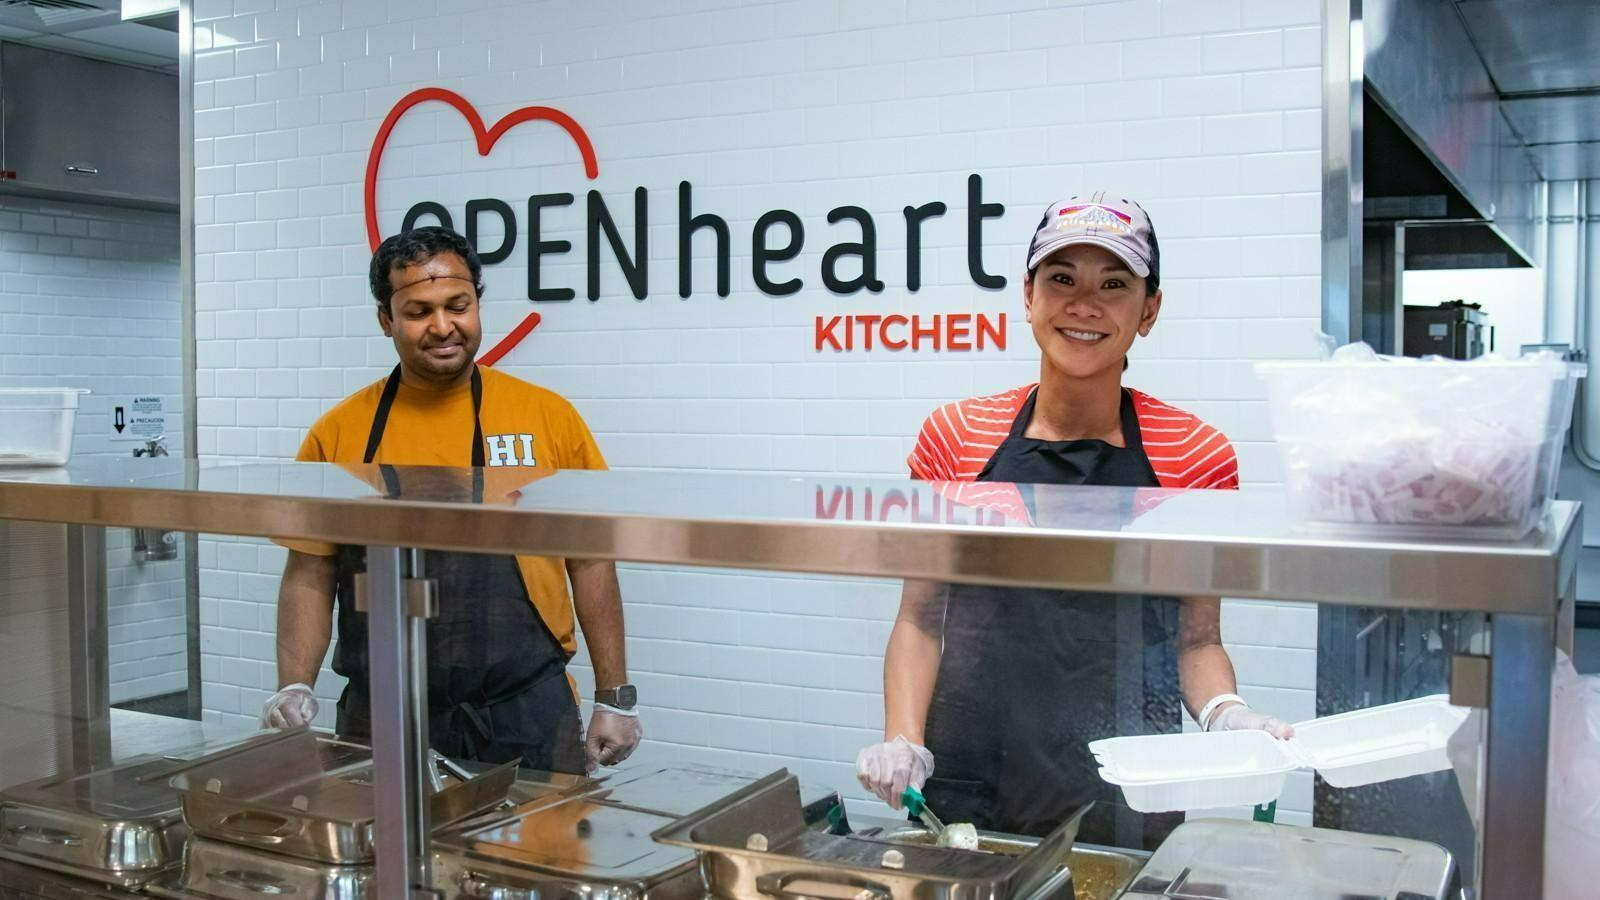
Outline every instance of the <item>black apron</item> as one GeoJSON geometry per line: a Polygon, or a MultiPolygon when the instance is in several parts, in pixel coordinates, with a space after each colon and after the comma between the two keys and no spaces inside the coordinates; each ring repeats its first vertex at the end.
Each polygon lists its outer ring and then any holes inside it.
{"type": "MultiPolygon", "coordinates": [[[[427,625],[429,738],[432,748],[450,757],[496,763],[517,759],[536,769],[582,774],[585,768],[580,715],[566,675],[566,653],[533,606],[515,557],[426,550],[423,575],[437,581],[438,613],[427,625]]],[[[338,639],[332,669],[349,680],[338,704],[337,731],[344,736],[366,741],[371,738],[367,615],[355,609],[354,577],[365,568],[365,548],[345,546],[338,550],[336,595],[338,639]]],[[[460,500],[465,493],[462,482],[470,477],[472,502],[482,503],[485,453],[481,424],[482,378],[475,368],[471,385],[474,410],[472,470],[380,466],[389,497],[460,500]]],[[[384,387],[365,449],[364,463],[374,462],[400,382],[400,370],[397,366],[384,387]]]]}
{"type": "MultiPolygon", "coordinates": [[[[923,789],[929,804],[946,822],[971,822],[981,829],[1043,837],[1066,820],[1079,805],[1095,803],[1080,825],[1080,841],[1153,850],[1183,818],[1181,814],[1143,815],[1122,804],[1120,789],[1101,780],[1087,743],[1114,736],[1177,732],[1181,726],[1176,641],[1177,599],[947,584],[942,657],[926,724],[926,745],[936,758],[935,773],[923,789]]],[[[1123,449],[1098,440],[1040,441],[1024,436],[1034,410],[1036,390],[1021,408],[1008,435],[976,480],[1015,482],[1031,507],[1034,484],[1160,486],[1144,450],[1132,397],[1124,390],[1121,405],[1123,449]]]]}

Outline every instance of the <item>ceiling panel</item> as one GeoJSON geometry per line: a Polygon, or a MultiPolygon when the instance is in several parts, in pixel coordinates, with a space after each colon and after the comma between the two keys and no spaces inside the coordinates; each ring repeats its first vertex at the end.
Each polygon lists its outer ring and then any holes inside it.
{"type": "Polygon", "coordinates": [[[1533,144],[1600,140],[1600,93],[1581,95],[1561,95],[1522,99],[1503,100],[1501,105],[1509,121],[1526,143],[1533,144]]]}
{"type": "Polygon", "coordinates": [[[1600,142],[1568,143],[1529,147],[1545,180],[1557,181],[1591,179],[1600,179],[1600,142]]]}
{"type": "Polygon", "coordinates": [[[1600,44],[1600,4],[1592,0],[1549,0],[1540,3],[1529,0],[1457,0],[1457,5],[1495,83],[1503,95],[1529,91],[1573,89],[1600,85],[1600,54],[1594,51],[1600,44]]]}
{"type": "Polygon", "coordinates": [[[175,69],[178,55],[178,40],[175,32],[134,22],[123,22],[120,17],[120,0],[76,0],[91,5],[93,9],[66,9],[72,15],[62,15],[63,9],[0,0],[0,39],[51,49],[55,49],[102,60],[168,70],[175,69]]]}
{"type": "Polygon", "coordinates": [[[176,61],[178,56],[178,37],[177,33],[131,22],[125,22],[112,25],[81,30],[71,34],[71,38],[143,53],[176,61]]]}
{"type": "Polygon", "coordinates": [[[63,34],[85,27],[110,24],[120,21],[120,14],[116,6],[83,9],[36,6],[26,3],[10,3],[0,2],[0,23],[6,24],[37,32],[63,34]]]}

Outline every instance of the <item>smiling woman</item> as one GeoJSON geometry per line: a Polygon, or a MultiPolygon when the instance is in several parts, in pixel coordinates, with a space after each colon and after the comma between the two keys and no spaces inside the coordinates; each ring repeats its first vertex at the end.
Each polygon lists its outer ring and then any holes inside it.
{"type": "MultiPolygon", "coordinates": [[[[1145,597],[1137,606],[1111,595],[907,582],[884,660],[885,728],[882,743],[863,749],[857,762],[861,783],[893,806],[907,785],[919,787],[942,815],[991,831],[1043,835],[1084,803],[1115,799],[1086,750],[1090,742],[1120,733],[1173,733],[1180,728],[1180,700],[1207,730],[1260,729],[1286,739],[1293,731],[1279,719],[1249,710],[1237,695],[1232,663],[1220,642],[1218,598],[1145,597]],[[1142,684],[1148,701],[1131,724],[1114,700],[1128,684],[1142,684]]],[[[1227,438],[1194,416],[1121,385],[1128,349],[1155,327],[1161,308],[1158,243],[1149,217],[1136,202],[1097,194],[1060,201],[1045,211],[1028,250],[1023,296],[1027,320],[1042,352],[1039,383],[946,405],[928,418],[908,462],[913,477],[938,481],[1012,482],[1016,508],[1030,517],[1034,484],[1057,484],[1184,488],[1237,488],[1237,462],[1227,438]]],[[[1134,835],[1153,848],[1177,822],[1168,816],[1119,819],[1113,802],[1097,804],[1084,820],[1080,838],[1106,844],[1134,835]]]]}

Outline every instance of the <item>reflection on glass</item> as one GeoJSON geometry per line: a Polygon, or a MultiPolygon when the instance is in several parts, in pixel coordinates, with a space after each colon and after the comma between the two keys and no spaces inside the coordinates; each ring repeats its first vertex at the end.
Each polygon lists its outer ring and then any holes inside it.
{"type": "MultiPolygon", "coordinates": [[[[611,562],[428,551],[421,554],[422,576],[434,584],[438,609],[427,625],[429,740],[434,749],[453,758],[494,763],[516,760],[539,770],[580,773],[623,762],[639,743],[639,724],[631,696],[618,695],[627,678],[621,601],[614,566],[611,562]],[[586,635],[588,657],[609,693],[599,695],[586,730],[580,722],[576,682],[567,675],[567,662],[576,651],[578,626],[586,635]]],[[[289,550],[278,605],[278,690],[264,705],[263,724],[289,728],[314,721],[319,708],[312,687],[335,632],[333,671],[347,681],[337,707],[336,731],[343,737],[366,742],[371,734],[367,615],[358,608],[356,577],[365,571],[365,548],[285,540],[289,550]]],[[[527,471],[381,466],[343,467],[371,481],[384,497],[441,503],[506,504],[537,476],[527,471]]]]}
{"type": "Polygon", "coordinates": [[[115,707],[157,715],[186,717],[190,715],[186,581],[182,534],[154,529],[107,528],[106,578],[110,698],[115,707]]]}

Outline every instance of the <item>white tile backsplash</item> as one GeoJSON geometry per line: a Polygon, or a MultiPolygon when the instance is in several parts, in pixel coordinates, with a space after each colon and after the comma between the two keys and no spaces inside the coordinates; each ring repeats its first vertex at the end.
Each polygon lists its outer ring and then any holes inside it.
{"type": "MultiPolygon", "coordinates": [[[[131,455],[134,444],[111,442],[114,396],[161,395],[171,429],[165,441],[172,455],[182,455],[181,321],[178,288],[178,222],[175,214],[8,196],[0,198],[0,336],[0,388],[55,386],[87,388],[77,415],[73,449],[74,458],[131,455]]],[[[135,562],[131,530],[107,529],[107,570],[111,700],[115,703],[183,690],[187,685],[184,561],[135,562]]]]}
{"type": "MultiPolygon", "coordinates": [[[[584,292],[583,191],[599,188],[628,239],[633,186],[649,187],[650,296],[634,300],[606,249],[601,298],[540,306],[545,323],[501,365],[569,396],[586,415],[613,467],[897,474],[923,417],[942,401],[1023,384],[1037,364],[1020,306],[1019,260],[1042,206],[1059,196],[1101,186],[1142,200],[1165,240],[1166,311],[1153,339],[1137,350],[1128,381],[1205,415],[1233,434],[1248,483],[1273,483],[1278,469],[1247,360],[1286,353],[1291,335],[1316,323],[1318,149],[1315,142],[1320,33],[1305,4],[1220,0],[1125,0],[1092,4],[937,2],[854,4],[808,0],[688,13],[673,5],[552,4],[443,10],[432,4],[267,1],[246,12],[196,0],[201,24],[240,40],[197,58],[198,209],[207,236],[198,260],[202,456],[289,455],[314,416],[388,369],[393,352],[376,334],[367,288],[361,181],[372,136],[395,99],[419,86],[449,87],[478,104],[488,124],[522,104],[550,104],[574,116],[594,139],[601,177],[586,183],[571,147],[546,122],[520,125],[480,158],[456,114],[428,105],[401,119],[382,162],[377,201],[385,232],[418,200],[443,201],[459,224],[467,198],[504,197],[518,212],[517,250],[487,271],[486,322],[501,330],[527,313],[527,194],[569,190],[578,204],[545,213],[544,240],[572,239],[577,249],[544,262],[544,282],[584,292]],[[1009,314],[1011,346],[983,353],[817,353],[812,340],[815,314],[978,311],[1009,314]],[[875,218],[883,293],[828,298],[818,276],[823,249],[856,227],[823,219],[840,202],[865,206],[875,218]],[[694,183],[694,210],[724,217],[731,233],[732,297],[716,298],[710,235],[694,241],[694,295],[677,297],[676,187],[681,179],[694,183]],[[808,236],[799,258],[772,265],[774,278],[804,278],[801,295],[770,299],[753,291],[749,237],[756,216],[774,207],[798,211],[808,236]],[[1005,216],[985,222],[984,267],[1009,279],[998,293],[973,286],[966,262],[966,177],[975,171],[1005,216]],[[903,208],[937,200],[949,209],[922,227],[921,291],[906,291],[903,208]]],[[[899,592],[884,582],[624,568],[631,670],[646,697],[645,728],[654,753],[765,770],[782,764],[855,793],[851,758],[881,723],[881,654],[899,592]]],[[[208,656],[251,665],[208,669],[208,683],[240,689],[208,706],[208,720],[249,726],[271,682],[272,583],[281,559],[249,561],[245,541],[206,541],[218,551],[203,575],[208,656]],[[222,601],[259,604],[257,624],[227,627],[222,601]]],[[[1226,603],[1224,628],[1247,695],[1286,718],[1308,716],[1314,683],[1315,611],[1281,605],[1226,603]]],[[[1308,817],[1310,785],[1297,783],[1284,807],[1308,817]]],[[[318,693],[331,701],[339,688],[325,672],[318,693]]]]}

